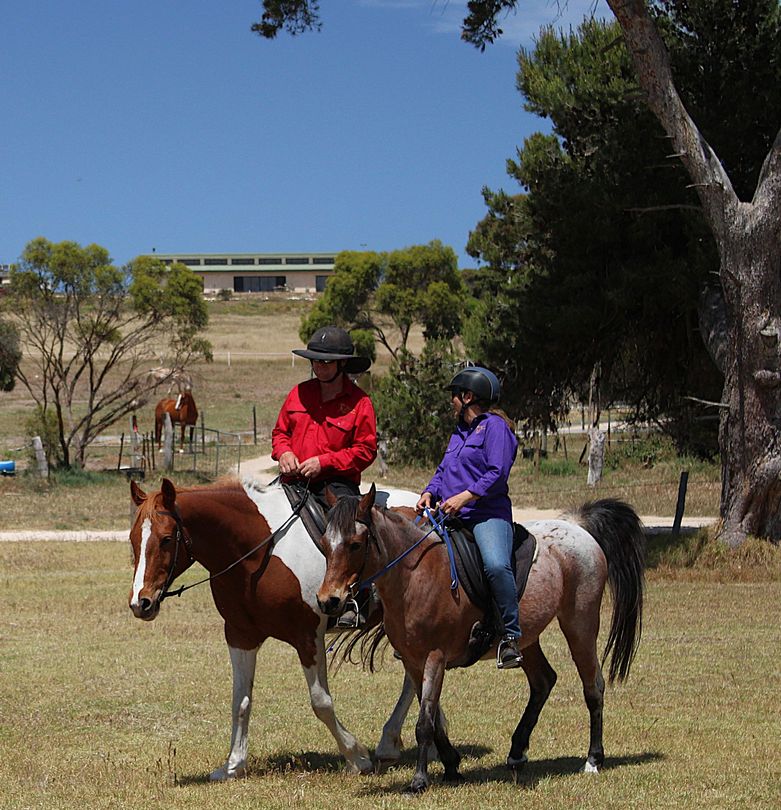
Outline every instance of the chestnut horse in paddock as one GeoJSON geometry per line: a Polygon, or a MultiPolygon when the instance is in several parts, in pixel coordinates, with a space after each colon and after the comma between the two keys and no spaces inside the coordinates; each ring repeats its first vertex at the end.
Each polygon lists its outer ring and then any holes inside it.
{"type": "MultiPolygon", "coordinates": [[[[367,749],[338,722],[328,688],[324,641],[327,619],[317,608],[316,593],[325,572],[325,560],[299,518],[294,515],[281,485],[260,486],[235,480],[177,490],[171,480],[163,479],[159,492],[147,494],[131,481],[131,497],[137,508],[130,535],[134,561],[134,578],[128,604],[136,617],[149,622],[156,618],[174,580],[196,561],[207,569],[214,602],[223,619],[233,674],[231,747],[226,763],[209,774],[212,781],[221,781],[246,773],[249,724],[256,659],[259,648],[270,636],[294,646],[305,675],[313,712],[327,726],[352,772],[369,772],[373,766],[367,749]]],[[[382,493],[390,505],[415,503],[418,495],[390,489],[382,493]]],[[[408,706],[413,696],[409,688],[399,703],[408,706]]]]}
{"type": "MultiPolygon", "coordinates": [[[[540,646],[540,636],[554,618],[558,620],[579,673],[590,718],[590,742],[584,771],[596,772],[604,762],[602,734],[604,683],[597,647],[601,603],[606,582],[610,584],[613,596],[613,612],[603,660],[612,649],[609,681],[626,679],[640,639],[644,581],[644,530],[633,508],[619,501],[608,499],[583,505],[567,520],[541,520],[525,524],[538,541],[538,550],[520,605],[523,665],[531,689],[528,704],[514,732],[507,763],[513,769],[526,763],[530,736],[557,677],[540,646]]],[[[434,533],[424,539],[425,531],[393,511],[376,507],[374,486],[362,499],[341,499],[330,511],[324,539],[327,566],[325,578],[318,592],[318,604],[325,614],[337,614],[358,584],[379,575],[374,582],[383,606],[384,625],[389,641],[401,657],[421,703],[416,729],[419,759],[410,790],[418,792],[428,787],[428,746],[433,740],[444,766],[446,781],[459,781],[460,756],[449,740],[439,707],[445,669],[465,665],[471,628],[484,616],[461,589],[452,590],[446,545],[434,533]]],[[[389,734],[389,720],[376,753],[378,759],[389,734]]],[[[394,714],[395,720],[407,710],[401,698],[394,714]]]]}
{"type": "Polygon", "coordinates": [[[174,398],[166,398],[159,401],[155,409],[155,439],[159,449],[161,445],[164,421],[166,413],[170,416],[172,426],[179,423],[181,427],[180,446],[184,447],[185,427],[190,426],[189,440],[192,444],[194,430],[198,417],[198,411],[194,399],[190,390],[186,390],[174,398]]]}

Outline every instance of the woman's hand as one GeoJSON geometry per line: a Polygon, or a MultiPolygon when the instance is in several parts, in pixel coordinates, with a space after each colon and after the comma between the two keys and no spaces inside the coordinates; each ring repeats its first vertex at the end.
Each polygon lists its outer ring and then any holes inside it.
{"type": "Polygon", "coordinates": [[[471,491],[467,490],[450,497],[440,505],[440,510],[445,514],[451,516],[457,515],[461,510],[465,506],[472,501],[477,500],[478,496],[474,495],[471,491]]]}
{"type": "Polygon", "coordinates": [[[431,508],[431,504],[432,494],[427,491],[422,493],[415,507],[416,514],[422,514],[425,508],[431,508]]]}

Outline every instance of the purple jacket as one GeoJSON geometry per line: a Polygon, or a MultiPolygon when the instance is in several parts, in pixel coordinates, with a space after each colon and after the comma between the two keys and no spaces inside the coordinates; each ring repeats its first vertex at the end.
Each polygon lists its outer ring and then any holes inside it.
{"type": "Polygon", "coordinates": [[[517,439],[504,420],[496,414],[485,413],[476,417],[468,427],[464,422],[459,422],[451,437],[443,459],[425,490],[431,493],[434,501],[442,501],[467,489],[479,496],[478,500],[467,504],[458,515],[468,523],[480,522],[492,518],[502,518],[512,522],[512,511],[508,491],[507,479],[517,453],[517,439]]]}

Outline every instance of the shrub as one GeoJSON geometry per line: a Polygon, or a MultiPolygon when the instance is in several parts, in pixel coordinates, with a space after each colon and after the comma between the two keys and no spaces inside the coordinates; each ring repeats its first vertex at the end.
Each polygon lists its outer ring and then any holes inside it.
{"type": "Polygon", "coordinates": [[[446,341],[427,341],[419,360],[408,354],[404,359],[405,372],[401,372],[399,364],[394,362],[388,374],[377,382],[372,395],[378,415],[378,430],[388,447],[387,462],[427,465],[439,463],[454,425],[449,396],[444,389],[452,377],[458,360],[446,341]]]}

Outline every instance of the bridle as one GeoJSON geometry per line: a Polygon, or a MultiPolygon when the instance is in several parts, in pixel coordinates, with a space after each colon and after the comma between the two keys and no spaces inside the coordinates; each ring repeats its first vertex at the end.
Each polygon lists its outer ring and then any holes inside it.
{"type": "Polygon", "coordinates": [[[451,582],[450,586],[451,590],[457,590],[459,583],[452,542],[449,532],[445,524],[445,515],[438,520],[427,506],[423,512],[431,525],[431,529],[426,532],[408,548],[373,574],[364,580],[359,580],[367,563],[369,552],[369,540],[374,539],[377,548],[381,551],[379,542],[373,530],[370,516],[363,520],[356,518],[356,522],[361,523],[367,527],[368,533],[363,563],[356,576],[356,580],[348,589],[351,599],[355,600],[356,595],[362,590],[368,587],[399,563],[433,533],[443,540],[447,549],[450,565],[451,582]]]}
{"type": "Polygon", "coordinates": [[[192,553],[192,542],[186,531],[178,508],[174,506],[173,510],[157,510],[155,514],[171,517],[174,521],[176,526],[174,555],[161,594],[157,600],[158,606],[167,598],[181,595],[185,592],[197,586],[214,580],[231,570],[253,554],[266,546],[275,542],[277,538],[289,528],[299,516],[309,496],[308,481],[303,496],[293,509],[291,514],[279,528],[273,532],[269,536],[225,568],[194,583],[182,586],[173,591],[169,589],[174,580],[180,547],[184,545],[189,557],[188,565],[196,561],[192,553]]]}

